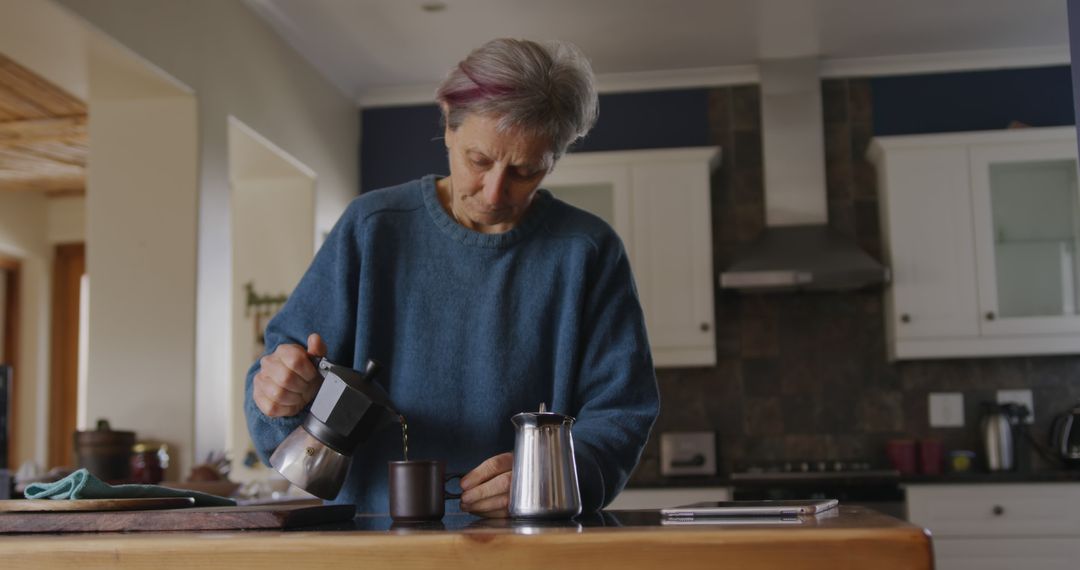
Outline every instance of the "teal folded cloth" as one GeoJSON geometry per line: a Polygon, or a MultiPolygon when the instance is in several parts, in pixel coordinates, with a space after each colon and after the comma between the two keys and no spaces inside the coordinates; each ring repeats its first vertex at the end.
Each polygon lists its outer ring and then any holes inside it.
{"type": "Polygon", "coordinates": [[[26,487],[24,494],[27,499],[111,499],[136,498],[191,497],[195,499],[195,506],[236,506],[235,500],[213,495],[194,491],[175,489],[153,485],[135,484],[110,485],[100,480],[85,469],[80,469],[57,481],[49,483],[32,483],[26,487]]]}

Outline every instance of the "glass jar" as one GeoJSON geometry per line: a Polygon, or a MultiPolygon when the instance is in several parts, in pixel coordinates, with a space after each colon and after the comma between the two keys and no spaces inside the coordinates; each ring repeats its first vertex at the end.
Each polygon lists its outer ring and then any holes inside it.
{"type": "Polygon", "coordinates": [[[164,478],[164,469],[167,465],[168,459],[167,446],[141,442],[135,444],[132,449],[131,462],[131,479],[132,483],[151,484],[160,483],[164,478]]]}

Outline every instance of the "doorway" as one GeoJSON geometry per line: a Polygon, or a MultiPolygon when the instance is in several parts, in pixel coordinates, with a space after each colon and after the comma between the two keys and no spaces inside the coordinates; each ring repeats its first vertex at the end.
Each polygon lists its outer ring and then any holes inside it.
{"type": "Polygon", "coordinates": [[[246,481],[267,477],[260,465],[250,459],[253,455],[253,445],[248,435],[243,410],[244,389],[247,369],[262,354],[262,335],[265,325],[299,281],[315,252],[315,173],[286,152],[237,119],[230,117],[228,126],[230,183],[232,188],[232,376],[227,409],[218,417],[229,418],[226,428],[228,453],[235,459],[230,476],[236,481],[246,481]]]}
{"type": "Polygon", "coordinates": [[[77,418],[80,326],[81,306],[81,288],[85,271],[85,246],[82,242],[56,245],[53,265],[50,357],[51,363],[49,401],[48,465],[52,467],[73,465],[73,435],[78,425],[77,418]]]}
{"type": "Polygon", "coordinates": [[[21,369],[19,365],[19,329],[20,285],[21,263],[15,258],[0,255],[0,365],[10,365],[11,375],[8,379],[10,386],[7,396],[7,411],[0,410],[0,413],[8,413],[5,423],[8,431],[6,441],[6,465],[12,466],[16,465],[15,443],[17,439],[16,430],[17,425],[16,416],[18,406],[15,405],[19,374],[21,369]]]}

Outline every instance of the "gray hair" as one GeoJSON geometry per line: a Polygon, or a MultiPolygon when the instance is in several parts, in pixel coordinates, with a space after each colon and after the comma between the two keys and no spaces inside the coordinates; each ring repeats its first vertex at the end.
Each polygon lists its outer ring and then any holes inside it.
{"type": "Polygon", "coordinates": [[[563,155],[570,144],[585,136],[595,123],[598,112],[598,100],[591,66],[582,52],[570,43],[558,41],[539,43],[526,40],[494,39],[474,50],[450,72],[437,89],[436,98],[443,110],[443,122],[452,130],[456,130],[469,114],[475,114],[495,117],[500,130],[519,129],[526,133],[547,137],[556,160],[563,155]]]}

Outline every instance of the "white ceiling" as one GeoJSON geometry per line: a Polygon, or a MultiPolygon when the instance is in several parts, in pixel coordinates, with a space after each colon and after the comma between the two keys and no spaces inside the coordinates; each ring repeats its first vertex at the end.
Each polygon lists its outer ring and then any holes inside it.
{"type": "Polygon", "coordinates": [[[1060,63],[1068,62],[1068,39],[1065,0],[441,0],[447,9],[431,13],[420,8],[433,0],[246,0],[247,4],[339,88],[360,103],[414,102],[418,95],[430,100],[433,85],[473,48],[494,37],[568,40],[580,46],[592,61],[603,90],[667,80],[669,84],[724,83],[724,79],[754,77],[753,63],[764,58],[816,55],[823,59],[823,73],[851,75],[1060,63]]]}

